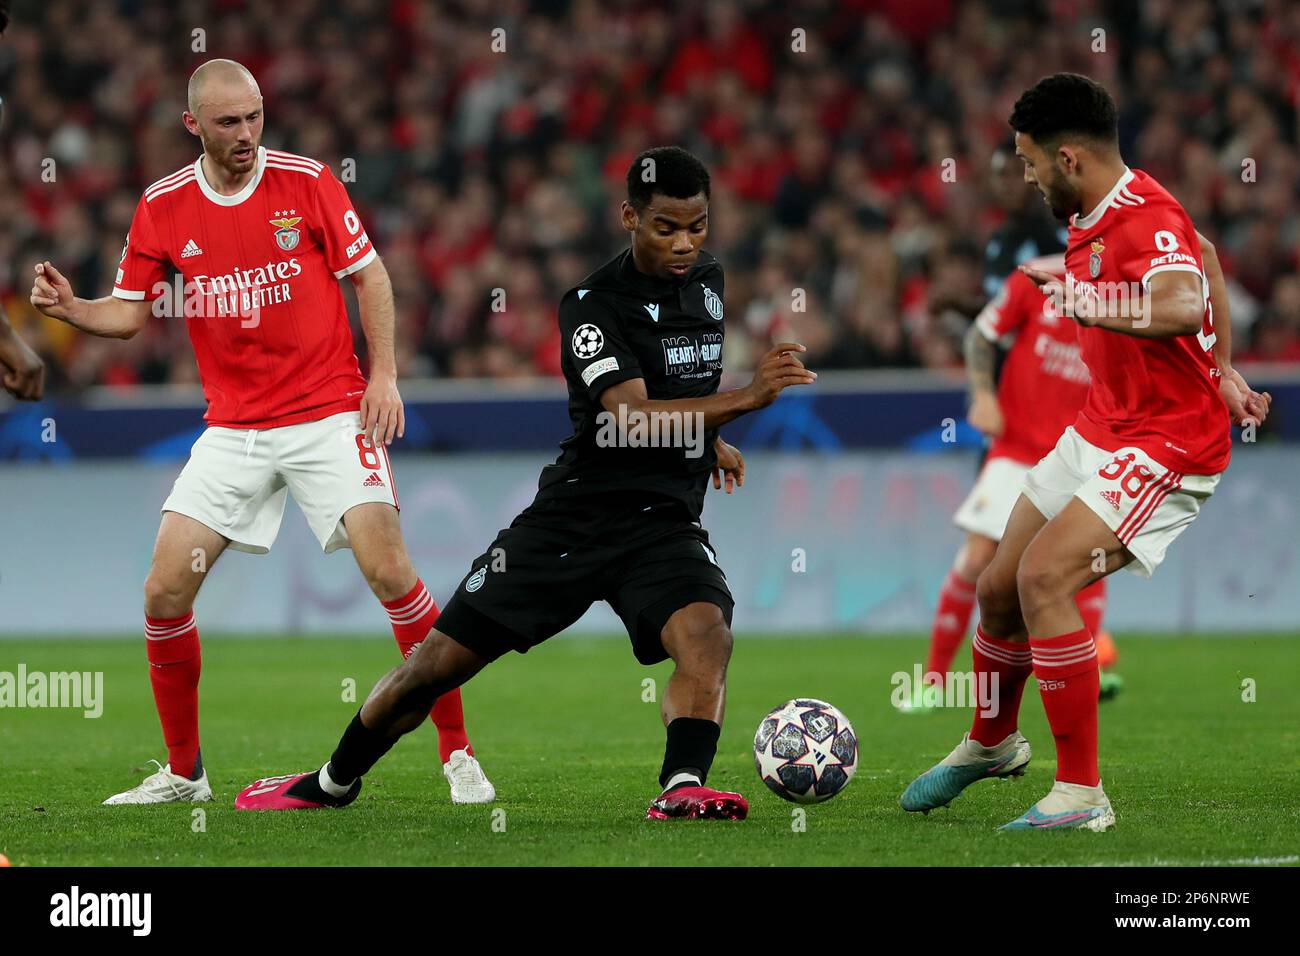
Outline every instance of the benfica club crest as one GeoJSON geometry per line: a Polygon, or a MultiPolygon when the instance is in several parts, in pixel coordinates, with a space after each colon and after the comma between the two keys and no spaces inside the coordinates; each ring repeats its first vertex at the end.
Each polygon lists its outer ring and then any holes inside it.
{"type": "Polygon", "coordinates": [[[296,210],[290,210],[286,213],[276,212],[279,217],[268,221],[277,228],[275,238],[278,246],[285,252],[289,252],[295,249],[300,239],[300,232],[296,227],[303,217],[292,215],[296,210]]]}
{"type": "Polygon", "coordinates": [[[1104,243],[1100,240],[1096,240],[1091,243],[1091,254],[1089,258],[1089,267],[1090,277],[1094,279],[1099,276],[1102,266],[1101,254],[1105,251],[1104,243]]]}

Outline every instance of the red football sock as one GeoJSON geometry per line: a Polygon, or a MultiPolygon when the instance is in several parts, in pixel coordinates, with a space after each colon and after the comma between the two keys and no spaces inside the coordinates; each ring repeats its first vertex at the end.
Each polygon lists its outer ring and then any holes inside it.
{"type": "Polygon", "coordinates": [[[1055,739],[1058,766],[1055,780],[1091,786],[1098,786],[1098,706],[1099,676],[1095,646],[1091,635],[1085,627],[1077,631],[1050,638],[1030,637],[1034,671],[1038,680],[1045,711],[1055,739]]]}
{"type": "Polygon", "coordinates": [[[168,619],[145,616],[146,645],[151,683],[168,753],[168,761],[173,773],[188,778],[193,774],[199,751],[198,708],[198,691],[201,669],[201,658],[198,631],[192,611],[181,617],[168,619]]]}
{"type": "Polygon", "coordinates": [[[1102,578],[1086,587],[1076,595],[1076,604],[1083,621],[1085,629],[1092,635],[1098,635],[1101,631],[1101,625],[1106,606],[1107,593],[1106,586],[1106,578],[1102,578]]]}
{"type": "Polygon", "coordinates": [[[925,670],[927,674],[932,673],[946,674],[966,633],[976,598],[975,584],[959,576],[955,570],[950,570],[942,588],[932,628],[929,651],[925,670]]]}
{"type": "MultiPolygon", "coordinates": [[[[415,586],[403,597],[383,603],[388,612],[396,640],[404,659],[409,657],[429,633],[440,612],[438,607],[421,580],[417,579],[415,586]]],[[[474,755],[466,733],[460,691],[458,687],[436,700],[429,716],[437,728],[440,758],[445,764],[454,750],[464,749],[474,755]]]]}
{"type": "Polygon", "coordinates": [[[1029,645],[988,636],[977,624],[972,650],[977,691],[984,686],[992,690],[992,675],[997,675],[996,714],[984,716],[986,700],[979,700],[969,737],[984,746],[995,746],[1017,729],[1019,708],[1026,680],[1033,669],[1029,645]]]}

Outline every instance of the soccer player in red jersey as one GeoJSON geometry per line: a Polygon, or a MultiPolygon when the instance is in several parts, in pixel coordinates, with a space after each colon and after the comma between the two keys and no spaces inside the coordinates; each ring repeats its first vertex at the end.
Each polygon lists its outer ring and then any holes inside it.
{"type": "MultiPolygon", "coordinates": [[[[1049,453],[1066,427],[1073,423],[1088,393],[1089,373],[1081,358],[1075,322],[1060,316],[1032,279],[1022,271],[1012,273],[968,330],[964,348],[971,395],[969,421],[992,441],[975,485],[954,516],[954,523],[967,534],[940,593],[925,670],[927,680],[940,689],[965,634],[975,601],[976,580],[991,561],[1030,468],[1049,453]],[[997,347],[1008,349],[997,384],[993,383],[997,347]]],[[[1110,639],[1099,630],[1105,606],[1105,582],[1102,578],[1078,594],[1078,606],[1087,628],[1101,643],[1110,639]]],[[[899,708],[908,712],[930,711],[938,691],[920,687],[899,708]]],[[[1032,269],[1064,278],[1063,255],[1042,256],[1027,263],[1032,269]]],[[[1103,671],[1103,698],[1117,691],[1117,675],[1103,671]]]]}
{"type": "Polygon", "coordinates": [[[980,681],[997,679],[998,706],[977,711],[972,728],[950,755],[911,783],[899,800],[905,810],[924,811],[946,804],[976,780],[1022,772],[1031,752],[1016,723],[1024,683],[1032,672],[1038,684],[1058,755],[1052,791],[1005,828],[1106,830],[1116,820],[1098,771],[1097,720],[1098,674],[1094,638],[1081,619],[1074,597],[1085,587],[1122,567],[1148,578],[1217,486],[1231,454],[1231,424],[1258,426],[1266,418],[1271,396],[1253,391],[1232,367],[1223,275],[1212,246],[1202,242],[1185,211],[1152,177],[1126,166],[1118,149],[1116,105],[1100,84],[1077,74],[1055,74],[1021,95],[1010,117],[1027,182],[1038,186],[1056,218],[1070,221],[1064,282],[1041,270],[1025,270],[1079,327],[1079,342],[1092,379],[1086,403],[1049,455],[1032,468],[992,562],[976,583],[981,616],[974,642],[974,665],[980,681]]]}
{"type": "MultiPolygon", "coordinates": [[[[205,429],[165,504],[145,591],[145,632],[151,680],[169,761],[137,787],[107,799],[107,805],[209,800],[212,796],[200,755],[198,726],[199,638],[192,605],[206,575],[225,548],[266,554],[277,536],[287,494],[293,494],[325,553],[348,547],[389,617],[400,650],[408,657],[429,632],[440,611],[410,563],[400,530],[397,492],[386,446],[404,433],[404,409],[396,384],[393,297],[388,276],[341,183],[316,160],[261,147],[264,118],[261,92],[249,70],[229,59],[202,64],[190,79],[185,125],[204,145],[199,160],[147,187],[137,207],[110,297],[77,299],[67,280],[48,262],[38,265],[30,301],[42,312],[97,336],[130,338],[145,325],[159,298],[171,297],[175,316],[185,315],[208,405],[205,429]],[[360,373],[339,283],[345,276],[355,285],[371,360],[369,383],[360,373]],[[169,267],[184,277],[183,296],[164,282],[169,267]]],[[[431,712],[454,802],[488,802],[496,797],[466,737],[459,692],[439,697],[431,712]]]]}

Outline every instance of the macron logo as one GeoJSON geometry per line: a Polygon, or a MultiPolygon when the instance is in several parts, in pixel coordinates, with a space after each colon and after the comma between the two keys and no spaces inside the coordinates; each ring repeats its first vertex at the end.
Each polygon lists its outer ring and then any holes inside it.
{"type": "Polygon", "coordinates": [[[183,259],[204,254],[203,252],[191,237],[186,243],[181,253],[181,258],[183,259]]]}
{"type": "Polygon", "coordinates": [[[50,924],[54,927],[130,927],[134,936],[148,936],[151,931],[151,893],[82,893],[77,885],[73,885],[68,893],[56,893],[51,898],[50,924]]]}
{"type": "Polygon", "coordinates": [[[645,304],[643,307],[645,308],[653,320],[657,323],[659,316],[659,310],[660,306],[657,304],[645,304]]]}

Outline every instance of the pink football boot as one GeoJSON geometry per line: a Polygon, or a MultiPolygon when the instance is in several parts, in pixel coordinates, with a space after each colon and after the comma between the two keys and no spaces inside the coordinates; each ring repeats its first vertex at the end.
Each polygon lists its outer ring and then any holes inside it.
{"type": "Polygon", "coordinates": [[[678,787],[661,795],[647,808],[646,819],[663,820],[675,818],[741,820],[745,819],[749,809],[748,800],[738,793],[717,790],[703,786],[678,787]]]}
{"type": "Polygon", "coordinates": [[[319,771],[306,772],[267,778],[256,781],[238,794],[235,801],[235,808],[241,810],[288,810],[344,807],[355,799],[361,788],[360,778],[354,782],[348,793],[342,797],[332,797],[321,790],[317,779],[319,771]]]}

